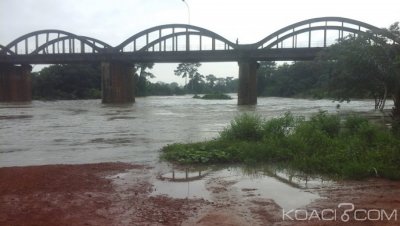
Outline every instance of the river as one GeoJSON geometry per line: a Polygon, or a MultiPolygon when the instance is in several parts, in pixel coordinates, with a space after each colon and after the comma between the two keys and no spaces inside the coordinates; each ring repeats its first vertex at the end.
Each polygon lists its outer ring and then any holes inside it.
{"type": "MultiPolygon", "coordinates": [[[[339,111],[336,107],[338,103],[330,100],[316,100],[281,98],[258,98],[258,106],[236,106],[237,99],[227,100],[209,100],[193,99],[187,95],[183,96],[153,97],[137,98],[136,103],[128,105],[103,105],[100,100],[44,101],[36,101],[26,104],[0,104],[0,167],[11,166],[54,164],[86,163],[120,161],[154,165],[158,162],[160,147],[175,142],[186,142],[207,140],[217,136],[220,131],[237,115],[243,112],[256,112],[266,118],[279,116],[288,111],[298,115],[308,116],[321,110],[331,112],[346,111],[362,112],[371,111],[374,105],[372,100],[351,101],[350,103],[341,103],[339,111]]],[[[392,108],[388,103],[387,108],[392,108]]]]}
{"type": "MultiPolygon", "coordinates": [[[[227,100],[210,100],[194,99],[189,95],[186,96],[154,97],[138,98],[136,104],[122,105],[105,105],[98,100],[50,101],[35,101],[25,104],[0,104],[0,167],[54,164],[71,164],[121,161],[147,165],[151,170],[148,174],[138,175],[149,179],[153,186],[151,196],[165,195],[175,198],[201,198],[216,204],[227,203],[232,213],[251,216],[250,209],[261,208],[254,203],[271,200],[281,209],[294,209],[303,207],[321,198],[318,193],[307,190],[327,186],[333,186],[334,182],[318,177],[311,176],[289,170],[276,168],[272,165],[250,166],[234,165],[181,168],[159,161],[160,150],[163,146],[176,142],[186,142],[207,140],[217,136],[220,131],[236,116],[244,112],[254,112],[261,115],[266,119],[279,116],[290,110],[295,115],[309,116],[320,111],[347,114],[351,112],[359,113],[372,112],[373,104],[372,100],[353,101],[349,103],[343,103],[337,108],[338,103],[327,100],[316,100],[281,98],[258,98],[258,106],[237,106],[237,99],[227,100]]],[[[113,180],[121,180],[120,184],[134,185],[138,177],[137,171],[130,171],[113,176],[113,180]]]]}

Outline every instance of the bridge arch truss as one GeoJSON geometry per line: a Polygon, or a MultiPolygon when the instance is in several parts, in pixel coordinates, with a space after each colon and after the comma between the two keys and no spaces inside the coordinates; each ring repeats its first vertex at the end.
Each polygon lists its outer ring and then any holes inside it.
{"type": "Polygon", "coordinates": [[[97,62],[110,60],[117,61],[146,62],[189,62],[198,61],[209,62],[255,60],[304,60],[313,59],[321,49],[345,37],[349,34],[368,35],[372,38],[377,37],[384,37],[389,42],[400,43],[398,39],[385,30],[360,21],[339,17],[322,17],[301,21],[285,27],[269,35],[255,44],[242,44],[234,43],[214,32],[197,26],[181,24],[170,24],[153,27],[142,31],[132,36],[117,46],[113,47],[102,41],[90,37],[80,36],[61,30],[40,30],[21,36],[5,46],[0,46],[0,63],[22,63],[27,64],[31,63],[42,64],[88,62],[97,62]]]}
{"type": "Polygon", "coordinates": [[[60,30],[56,30],[42,30],[29,33],[18,38],[13,41],[6,46],[1,46],[0,50],[0,54],[13,55],[36,55],[59,54],[71,54],[94,53],[98,53],[102,52],[106,49],[111,48],[111,46],[104,42],[93,38],[83,36],[79,36],[72,33],[60,30]]]}
{"type": "Polygon", "coordinates": [[[252,45],[258,49],[290,48],[302,48],[325,47],[338,41],[339,40],[344,38],[348,35],[367,35],[373,39],[379,36],[384,37],[393,42],[398,43],[398,40],[391,34],[383,29],[378,28],[372,25],[359,21],[351,19],[339,17],[320,17],[301,21],[285,27],[267,36],[267,37],[252,45]]]}
{"type": "Polygon", "coordinates": [[[237,48],[237,44],[236,44],[217,34],[209,30],[197,26],[181,24],[170,24],[153,27],[138,33],[132,36],[115,48],[115,51],[120,52],[166,52],[189,51],[205,51],[209,50],[213,51],[218,50],[232,50],[237,48]]]}

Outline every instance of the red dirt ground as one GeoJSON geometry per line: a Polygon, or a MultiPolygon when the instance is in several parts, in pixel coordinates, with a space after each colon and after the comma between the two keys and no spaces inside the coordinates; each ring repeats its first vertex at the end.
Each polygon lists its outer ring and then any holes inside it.
{"type": "MultiPolygon", "coordinates": [[[[321,212],[321,210],[329,208],[338,210],[337,213],[337,221],[310,221],[301,223],[297,222],[297,225],[354,225],[364,226],[381,225],[389,226],[400,225],[400,182],[375,178],[361,181],[347,181],[339,182],[334,186],[313,190],[326,199],[320,199],[306,207],[311,211],[314,210],[321,212]],[[365,209],[367,211],[371,209],[373,214],[377,210],[380,211],[381,220],[355,220],[358,219],[368,218],[367,215],[362,212],[355,217],[354,218],[355,211],[347,212],[351,219],[347,222],[340,221],[344,208],[338,208],[339,203],[353,203],[355,210],[365,209]],[[382,210],[389,215],[395,211],[397,212],[397,221],[394,214],[389,221],[386,216],[384,216],[382,210]]],[[[377,219],[379,216],[372,214],[369,219],[377,219]]],[[[351,207],[347,207],[344,209],[348,209],[351,207]]]]}
{"type": "MultiPolygon", "coordinates": [[[[105,176],[114,174],[130,169],[136,169],[139,173],[147,169],[143,166],[133,165],[122,163],[103,163],[99,164],[75,165],[58,165],[0,168],[0,225],[35,225],[39,226],[86,225],[179,225],[181,221],[189,216],[192,211],[187,206],[188,201],[180,199],[173,199],[163,196],[151,197],[147,196],[151,190],[151,184],[144,178],[138,177],[135,185],[123,190],[118,190],[113,184],[111,179],[106,179],[105,176]]],[[[194,207],[198,201],[192,201],[194,207]]]]}
{"type": "MultiPolygon", "coordinates": [[[[242,200],[231,188],[232,184],[215,183],[210,191],[215,197],[215,202],[209,202],[202,200],[175,199],[164,196],[151,196],[152,187],[149,167],[122,163],[100,163],[98,164],[72,165],[56,165],[0,168],[0,225],[10,226],[29,225],[45,226],[56,225],[208,225],[229,225],[233,226],[248,225],[400,225],[400,215],[398,221],[368,221],[358,222],[353,219],[347,223],[336,221],[323,222],[318,220],[310,221],[282,221],[282,212],[280,208],[273,200],[251,197],[247,201],[242,200]],[[128,170],[134,173],[134,178],[129,178],[129,183],[117,175],[128,170]]],[[[339,182],[334,185],[308,191],[318,193],[322,198],[305,207],[309,211],[316,210],[320,212],[325,208],[336,208],[339,203],[346,202],[354,203],[357,209],[384,209],[390,212],[394,209],[400,208],[400,182],[377,179],[372,179],[365,181],[355,181],[339,182]]]]}

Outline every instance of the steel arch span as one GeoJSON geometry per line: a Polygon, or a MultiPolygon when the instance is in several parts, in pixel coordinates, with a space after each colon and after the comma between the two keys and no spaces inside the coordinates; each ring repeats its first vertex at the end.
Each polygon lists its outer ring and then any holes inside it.
{"type": "Polygon", "coordinates": [[[130,37],[115,48],[116,51],[121,52],[151,51],[153,52],[170,51],[192,51],[219,50],[234,50],[238,45],[234,43],[216,33],[206,29],[192,25],[180,24],[168,24],[150,28],[142,31],[130,37]],[[194,41],[197,43],[193,45],[194,41]]]}
{"type": "Polygon", "coordinates": [[[0,54],[28,55],[45,54],[65,54],[86,53],[90,53],[101,52],[108,48],[111,48],[111,46],[104,42],[93,38],[83,36],[79,36],[72,33],[60,30],[51,29],[47,30],[41,30],[29,33],[20,37],[16,39],[0,50],[0,54]],[[92,49],[89,52],[84,49],[92,49]]]}
{"type": "Polygon", "coordinates": [[[114,61],[137,62],[191,62],[195,61],[210,62],[252,60],[266,61],[289,60],[309,60],[315,58],[319,51],[349,34],[366,35],[371,38],[382,37],[393,43],[400,43],[394,35],[385,30],[363,22],[351,19],[339,17],[322,17],[305,20],[295,23],[278,30],[267,36],[258,42],[251,44],[242,44],[234,43],[226,38],[212,31],[197,26],[181,24],[170,24],[157,26],[141,31],[114,47],[100,40],[75,34],[60,30],[42,30],[29,33],[16,39],[5,46],[0,46],[0,63],[23,64],[83,63],[88,62],[114,61]]]}
{"type": "Polygon", "coordinates": [[[314,47],[328,47],[328,32],[331,31],[337,32],[334,42],[335,41],[345,38],[346,34],[368,35],[368,37],[375,38],[378,36],[386,38],[395,43],[399,43],[398,39],[390,33],[385,30],[363,22],[352,19],[340,17],[320,17],[301,21],[285,27],[276,31],[253,45],[253,48],[261,49],[282,48],[289,48],[284,46],[284,42],[292,48],[301,48],[298,44],[298,36],[306,34],[307,44],[302,48],[313,48],[312,44],[313,32],[322,32],[322,43],[318,46],[314,47]]]}
{"type": "Polygon", "coordinates": [[[0,45],[0,54],[4,53],[5,54],[11,55],[15,55],[15,53],[4,46],[2,45],[0,45]]]}

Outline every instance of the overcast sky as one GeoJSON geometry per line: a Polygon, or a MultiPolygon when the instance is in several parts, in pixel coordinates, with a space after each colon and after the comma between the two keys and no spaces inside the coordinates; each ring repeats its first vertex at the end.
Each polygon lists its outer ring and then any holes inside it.
{"type": "MultiPolygon", "coordinates": [[[[82,35],[99,39],[114,46],[119,44],[134,34],[145,29],[162,24],[177,23],[188,23],[188,9],[182,0],[0,0],[0,44],[5,45],[20,36],[33,31],[44,29],[59,29],[82,35]]],[[[400,20],[400,0],[363,0],[273,0],[186,0],[190,9],[190,23],[211,30],[234,42],[238,38],[241,44],[248,43],[253,43],[260,40],[276,30],[296,22],[315,17],[334,16],[345,17],[362,21],[380,27],[387,27],[391,24],[400,20]]],[[[203,74],[213,74],[218,77],[237,76],[238,70],[237,63],[209,63],[203,65],[199,71],[203,74]]],[[[183,80],[172,74],[178,64],[157,64],[152,72],[157,76],[156,81],[172,82],[177,81],[182,84],[183,80]]]]}

